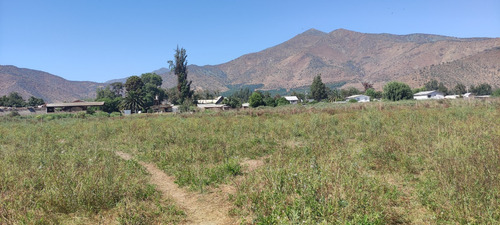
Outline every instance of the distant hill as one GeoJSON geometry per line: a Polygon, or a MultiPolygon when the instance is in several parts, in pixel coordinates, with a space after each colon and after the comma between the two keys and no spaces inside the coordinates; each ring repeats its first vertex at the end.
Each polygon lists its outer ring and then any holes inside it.
{"type": "Polygon", "coordinates": [[[0,96],[7,95],[11,92],[19,92],[26,100],[31,96],[42,98],[47,102],[57,102],[70,101],[80,99],[95,98],[97,87],[104,85],[95,82],[75,81],[70,81],[55,75],[41,71],[16,67],[14,66],[0,66],[0,96]]]}
{"type": "MultiPolygon", "coordinates": [[[[467,86],[486,82],[500,88],[500,38],[460,38],[426,34],[395,35],[391,34],[369,34],[340,29],[328,33],[311,29],[280,44],[255,53],[247,54],[222,64],[202,66],[188,65],[188,79],[193,81],[194,89],[230,91],[240,87],[252,87],[264,90],[277,90],[280,94],[287,90],[300,90],[310,85],[315,75],[322,74],[322,81],[336,87],[340,84],[361,88],[361,82],[371,82],[379,91],[388,81],[403,81],[414,87],[420,87],[432,78],[452,87],[458,82],[467,86]]],[[[125,82],[126,77],[104,83],[68,81],[60,77],[40,71],[19,68],[12,66],[0,66],[0,96],[16,90],[26,97],[33,95],[51,101],[69,101],[77,99],[94,97],[96,88],[116,81],[125,82]]],[[[162,75],[164,88],[175,87],[178,79],[165,67],[152,72],[162,75]]]]}
{"type": "MultiPolygon", "coordinates": [[[[500,86],[498,66],[500,67],[500,56],[497,49],[500,45],[500,38],[459,38],[426,34],[395,35],[389,34],[369,34],[340,29],[327,33],[311,29],[283,43],[256,53],[244,55],[227,63],[211,66],[202,66],[190,65],[188,78],[192,80],[195,88],[226,91],[236,86],[259,86],[262,90],[279,89],[291,89],[310,85],[314,76],[320,73],[324,82],[333,84],[344,83],[348,86],[354,86],[361,88],[360,83],[364,81],[374,83],[376,88],[381,89],[384,84],[393,80],[406,82],[413,87],[419,87],[432,78],[451,86],[458,82],[468,85],[487,82],[495,86],[500,86]]],[[[157,72],[165,79],[164,87],[176,86],[176,77],[163,67],[157,72]]]]}

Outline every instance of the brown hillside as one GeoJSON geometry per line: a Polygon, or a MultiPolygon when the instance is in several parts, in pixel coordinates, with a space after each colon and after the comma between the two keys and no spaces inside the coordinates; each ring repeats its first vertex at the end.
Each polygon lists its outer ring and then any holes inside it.
{"type": "Polygon", "coordinates": [[[7,95],[11,92],[17,92],[21,94],[26,101],[31,96],[42,98],[47,102],[55,102],[72,101],[78,99],[94,98],[96,93],[96,88],[102,84],[93,82],[75,81],[69,81],[62,78],[42,71],[20,68],[13,66],[0,66],[0,96],[7,95]]]}
{"type": "MultiPolygon", "coordinates": [[[[338,82],[345,81],[352,84],[358,84],[362,81],[372,82],[379,88],[388,81],[395,80],[407,81],[413,86],[420,86],[426,81],[421,74],[415,72],[430,66],[451,62],[467,57],[471,57],[488,49],[500,46],[500,39],[489,39],[485,38],[463,39],[442,36],[421,34],[403,35],[379,34],[365,34],[341,29],[326,33],[311,29],[281,44],[257,53],[245,55],[227,63],[216,66],[226,74],[230,84],[264,84],[264,89],[287,88],[309,85],[315,75],[321,73],[324,82],[338,82]]],[[[490,75],[485,74],[483,70],[473,70],[479,73],[474,75],[474,79],[464,79],[464,84],[475,83],[490,75]]],[[[500,85],[497,80],[493,85],[500,85]]]]}

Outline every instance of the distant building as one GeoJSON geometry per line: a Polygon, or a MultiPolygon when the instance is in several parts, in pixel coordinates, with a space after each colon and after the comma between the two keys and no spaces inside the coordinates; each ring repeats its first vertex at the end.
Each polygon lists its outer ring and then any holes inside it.
{"type": "Polygon", "coordinates": [[[353,95],[348,97],[347,96],[346,101],[352,100],[350,99],[354,99],[358,102],[370,102],[370,96],[362,95],[353,95]]]}
{"type": "Polygon", "coordinates": [[[456,99],[460,97],[459,95],[447,95],[443,97],[446,99],[456,99]]]}
{"type": "Polygon", "coordinates": [[[248,103],[243,103],[242,106],[242,108],[249,108],[250,106],[250,104],[248,103]]]}
{"type": "Polygon", "coordinates": [[[432,91],[427,91],[419,92],[415,94],[414,95],[414,99],[419,100],[436,99],[444,99],[444,93],[434,90],[432,91]]]}
{"type": "Polygon", "coordinates": [[[282,96],[291,104],[296,104],[300,101],[299,100],[297,96],[282,96]]]}
{"type": "Polygon", "coordinates": [[[73,112],[86,111],[88,107],[97,106],[103,106],[105,102],[87,102],[79,100],[73,102],[69,103],[54,103],[46,104],[46,112],[48,113],[52,113],[56,111],[57,110],[54,109],[59,108],[64,112],[73,112]]]}
{"type": "Polygon", "coordinates": [[[224,98],[223,96],[219,96],[215,99],[203,100],[197,100],[198,104],[221,104],[224,98]]]}
{"type": "Polygon", "coordinates": [[[230,107],[224,104],[197,104],[197,107],[201,109],[213,109],[222,110],[226,110],[230,109],[230,107]]]}

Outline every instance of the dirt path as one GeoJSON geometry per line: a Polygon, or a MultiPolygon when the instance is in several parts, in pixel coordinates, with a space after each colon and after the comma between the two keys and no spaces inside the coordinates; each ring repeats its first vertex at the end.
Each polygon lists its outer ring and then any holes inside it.
{"type": "MultiPolygon", "coordinates": [[[[226,196],[221,195],[221,193],[215,192],[202,195],[197,193],[189,192],[177,186],[174,182],[174,178],[166,174],[152,163],[139,162],[151,175],[150,183],[156,185],[157,190],[161,192],[163,197],[170,197],[175,200],[178,206],[184,210],[187,216],[187,220],[184,224],[201,224],[205,225],[214,224],[237,224],[237,221],[228,216],[228,212],[231,207],[230,203],[226,201],[226,196]]],[[[116,154],[124,160],[131,160],[132,156],[126,153],[117,151],[116,154]]]]}

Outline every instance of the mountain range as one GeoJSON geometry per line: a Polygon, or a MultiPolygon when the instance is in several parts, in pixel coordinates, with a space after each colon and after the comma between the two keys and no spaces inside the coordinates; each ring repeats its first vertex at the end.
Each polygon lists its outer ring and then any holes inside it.
{"type": "MultiPolygon", "coordinates": [[[[234,87],[257,86],[263,90],[299,88],[310,85],[314,76],[320,74],[324,83],[343,83],[347,86],[361,87],[361,82],[372,82],[377,90],[390,81],[403,81],[414,87],[420,87],[431,79],[435,79],[450,87],[459,82],[468,86],[487,83],[500,88],[500,38],[460,38],[426,34],[395,35],[391,34],[369,34],[340,29],[328,33],[311,29],[285,42],[258,52],[247,54],[223,64],[202,66],[188,65],[188,79],[193,80],[193,86],[197,89],[227,91],[234,87]]],[[[0,95],[4,95],[11,91],[17,91],[24,95],[28,94],[54,101],[63,101],[72,98],[91,98],[95,93],[96,88],[106,84],[67,81],[61,78],[50,78],[49,74],[43,72],[17,68],[12,66],[0,66],[0,95]]],[[[166,67],[152,72],[162,75],[164,88],[176,86],[176,77],[166,67]]],[[[111,81],[125,81],[126,78],[111,81]]]]}

